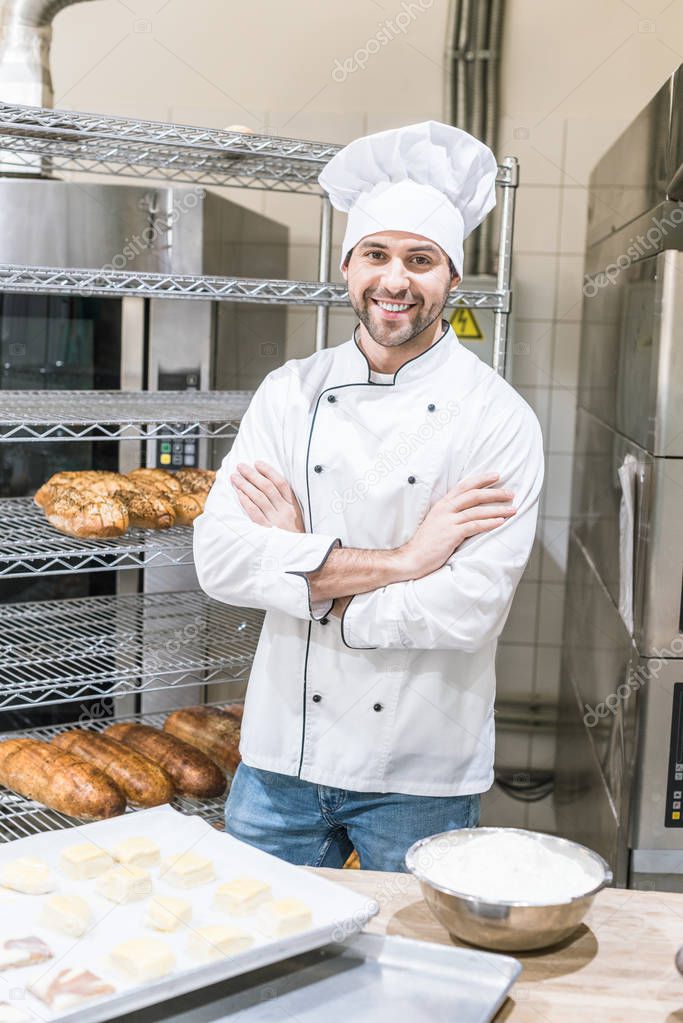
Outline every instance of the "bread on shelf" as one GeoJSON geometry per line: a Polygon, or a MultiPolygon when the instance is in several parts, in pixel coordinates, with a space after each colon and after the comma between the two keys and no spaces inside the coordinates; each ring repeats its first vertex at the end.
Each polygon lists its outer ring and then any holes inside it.
{"type": "Polygon", "coordinates": [[[16,738],[0,742],[0,784],[27,798],[70,816],[91,820],[113,817],[123,813],[126,806],[125,796],[106,774],[81,758],[47,743],[28,738],[16,738]]]}
{"type": "Polygon", "coordinates": [[[166,529],[176,524],[189,526],[203,510],[206,498],[215,478],[215,471],[196,468],[181,469],[174,473],[161,468],[138,468],[126,474],[102,470],[62,471],[56,473],[40,487],[34,496],[35,503],[42,508],[48,521],[63,534],[83,538],[103,538],[120,536],[129,528],[166,529]]]}

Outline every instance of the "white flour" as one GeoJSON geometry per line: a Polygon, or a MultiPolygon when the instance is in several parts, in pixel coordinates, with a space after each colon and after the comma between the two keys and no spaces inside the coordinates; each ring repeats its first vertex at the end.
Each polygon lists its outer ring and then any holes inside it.
{"type": "Polygon", "coordinates": [[[429,880],[458,892],[496,901],[519,901],[544,904],[565,901],[573,896],[585,893],[595,887],[601,879],[597,868],[587,862],[585,867],[560,851],[556,851],[537,839],[514,833],[486,833],[472,836],[466,840],[438,844],[429,842],[420,852],[418,868],[429,880]]]}

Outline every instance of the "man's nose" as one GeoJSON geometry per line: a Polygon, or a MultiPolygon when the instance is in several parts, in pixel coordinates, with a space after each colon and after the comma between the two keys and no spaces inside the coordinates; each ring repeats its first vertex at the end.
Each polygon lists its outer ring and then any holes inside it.
{"type": "Polygon", "coordinates": [[[383,284],[386,289],[393,292],[407,289],[409,285],[409,278],[401,259],[397,258],[390,260],[384,268],[383,279],[383,284]]]}

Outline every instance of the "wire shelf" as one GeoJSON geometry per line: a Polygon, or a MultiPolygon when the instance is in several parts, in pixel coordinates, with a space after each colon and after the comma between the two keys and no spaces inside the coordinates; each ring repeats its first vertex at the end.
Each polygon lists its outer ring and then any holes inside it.
{"type": "Polygon", "coordinates": [[[243,415],[253,395],[253,391],[159,391],[155,392],[8,390],[0,390],[0,441],[133,440],[161,440],[187,437],[202,438],[234,438],[243,415]]]}
{"type": "MultiPolygon", "coordinates": [[[[79,598],[0,605],[0,710],[10,710],[94,700],[215,682],[236,681],[244,677],[251,667],[265,612],[216,602],[200,591],[188,591],[79,598]]],[[[95,712],[87,702],[82,712],[89,717],[95,712]]]]}
{"type": "MultiPolygon", "coordinates": [[[[136,296],[141,297],[210,300],[272,304],[348,307],[348,293],[344,284],[338,283],[244,278],[207,275],[179,275],[90,268],[67,268],[0,264],[0,291],[14,293],[95,296],[136,296]]],[[[446,308],[484,308],[508,312],[510,307],[510,292],[500,290],[456,290],[447,299],[446,308]]]]}
{"type": "MultiPolygon", "coordinates": [[[[77,826],[86,822],[50,809],[41,804],[25,798],[0,786],[0,844],[48,831],[59,830],[77,826]]],[[[209,823],[223,825],[225,796],[204,800],[196,800],[176,795],[169,804],[180,813],[200,817],[209,823]]],[[[7,733],[6,738],[28,737],[48,741],[59,732],[73,728],[75,724],[59,725],[7,733]]],[[[151,713],[124,717],[116,717],[115,721],[134,721],[161,728],[165,719],[165,714],[151,713]]],[[[88,723],[90,728],[101,732],[113,722],[114,717],[88,723]]],[[[128,806],[125,813],[136,813],[136,808],[128,806]]],[[[232,779],[228,775],[228,791],[232,779]]]]}
{"type": "Polygon", "coordinates": [[[53,528],[31,498],[8,498],[0,500],[0,577],[28,577],[36,574],[49,575],[67,573],[192,564],[192,526],[175,526],[166,530],[147,530],[131,528],[123,536],[103,539],[84,539],[67,536],[53,528]]]}
{"type": "MultiPolygon", "coordinates": [[[[8,166],[7,155],[12,152],[18,171],[34,170],[37,159],[56,170],[151,178],[319,195],[324,194],[317,180],[322,167],[341,149],[341,145],[142,120],[4,103],[0,103],[0,147],[3,151],[3,164],[8,166]]],[[[511,184],[510,167],[499,165],[497,179],[500,184],[511,184]]]]}

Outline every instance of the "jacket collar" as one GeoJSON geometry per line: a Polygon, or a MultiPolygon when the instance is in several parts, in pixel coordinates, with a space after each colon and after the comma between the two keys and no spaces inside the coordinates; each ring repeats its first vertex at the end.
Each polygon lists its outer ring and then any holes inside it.
{"type": "MultiPolygon", "coordinates": [[[[438,373],[440,368],[453,356],[460,344],[451,325],[442,317],[441,324],[442,332],[428,349],[404,363],[393,376],[394,386],[403,386],[429,375],[438,373]]],[[[356,324],[352,337],[346,344],[351,376],[356,382],[369,383],[371,368],[366,355],[358,344],[357,337],[360,324],[356,324]]],[[[389,382],[386,386],[392,386],[389,382]]]]}

